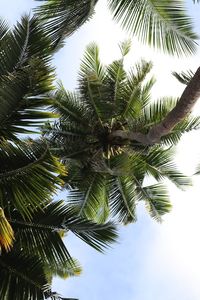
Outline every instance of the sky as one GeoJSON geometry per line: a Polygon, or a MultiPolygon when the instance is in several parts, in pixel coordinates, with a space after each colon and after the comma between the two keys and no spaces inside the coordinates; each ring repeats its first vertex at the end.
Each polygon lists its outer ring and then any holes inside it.
{"type": "MultiPolygon", "coordinates": [[[[100,254],[70,234],[66,239],[66,244],[71,254],[79,260],[83,267],[83,274],[79,277],[64,281],[56,278],[53,284],[54,289],[67,297],[73,297],[82,300],[119,300],[123,299],[130,300],[200,300],[200,237],[199,233],[200,223],[199,213],[200,209],[200,177],[195,177],[193,186],[183,193],[170,184],[169,189],[173,208],[172,212],[165,217],[162,224],[158,224],[150,218],[142,205],[138,206],[138,219],[137,223],[120,228],[118,243],[112,245],[111,249],[104,254],[100,254]]],[[[57,68],[57,77],[63,81],[66,88],[72,90],[76,87],[77,72],[85,47],[89,42],[96,41],[100,47],[100,55],[105,64],[119,57],[120,53],[118,47],[119,42],[128,37],[112,20],[106,6],[106,0],[100,0],[96,8],[96,13],[92,20],[86,24],[67,40],[64,48],[55,55],[54,63],[57,68]]],[[[152,60],[154,65],[153,72],[158,80],[152,93],[154,99],[164,96],[180,96],[185,86],[180,84],[171,76],[171,72],[191,69],[195,70],[199,66],[200,50],[192,57],[179,59],[163,55],[140,44],[133,38],[131,51],[127,58],[126,63],[127,68],[142,57],[148,60],[152,60]]],[[[196,165],[200,160],[199,132],[193,132],[184,136],[178,146],[176,160],[180,169],[188,175],[194,173],[196,165]]],[[[35,5],[35,1],[27,0],[1,0],[1,16],[6,19],[12,24],[19,19],[22,12],[29,12],[31,7],[35,5]]],[[[196,29],[200,33],[200,5],[193,5],[192,0],[188,0],[187,4],[190,14],[194,17],[196,29]]],[[[200,101],[194,109],[194,114],[200,114],[200,101]]]]}

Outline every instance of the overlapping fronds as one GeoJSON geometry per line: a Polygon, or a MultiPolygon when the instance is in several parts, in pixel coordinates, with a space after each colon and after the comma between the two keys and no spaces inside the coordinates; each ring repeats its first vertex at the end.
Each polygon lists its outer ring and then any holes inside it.
{"type": "Polygon", "coordinates": [[[157,221],[162,221],[162,216],[167,213],[171,211],[172,206],[169,200],[169,198],[166,187],[164,185],[160,184],[157,184],[149,186],[141,187],[143,186],[138,186],[138,190],[141,200],[145,201],[146,207],[151,217],[155,219],[157,221]]]}
{"type": "Polygon", "coordinates": [[[36,256],[32,255],[31,256],[26,254],[22,251],[18,250],[13,251],[0,255],[0,298],[3,300],[11,300],[15,299],[17,300],[28,299],[32,300],[45,299],[45,291],[51,290],[47,280],[42,261],[36,256]]]}
{"type": "Polygon", "coordinates": [[[122,113],[123,118],[127,119],[132,118],[130,119],[134,119],[139,115],[140,115],[142,109],[149,103],[150,99],[150,93],[155,81],[153,77],[144,83],[144,81],[148,73],[150,72],[152,65],[150,62],[147,62],[142,60],[141,63],[136,65],[136,68],[137,72],[136,72],[132,69],[129,75],[128,76],[127,82],[125,82],[124,92],[123,99],[124,103],[122,113]]]}
{"type": "MultiPolygon", "coordinates": [[[[0,288],[0,295],[1,299],[10,300],[14,297],[19,300],[26,299],[36,300],[56,297],[56,293],[52,292],[50,286],[53,274],[64,278],[79,275],[81,271],[81,267],[77,260],[72,259],[62,239],[63,233],[66,234],[69,230],[89,245],[97,250],[102,251],[117,239],[116,227],[110,221],[103,225],[97,224],[77,216],[77,210],[70,207],[62,201],[48,203],[43,209],[33,213],[31,220],[22,217],[18,210],[11,205],[5,210],[9,216],[8,220],[12,225],[15,235],[15,242],[9,255],[3,248],[0,257],[0,277],[1,281],[0,288]]],[[[58,297],[57,299],[63,299],[58,297]]]]}
{"type": "Polygon", "coordinates": [[[28,65],[29,62],[32,57],[36,57],[45,59],[49,58],[49,41],[43,32],[41,26],[36,18],[31,18],[28,16],[23,16],[17,24],[12,30],[7,28],[3,20],[0,27],[2,32],[0,36],[1,40],[1,54],[0,52],[1,61],[0,72],[1,76],[19,70],[23,67],[28,65]],[[37,42],[40,41],[40,43],[37,42]]]}
{"type": "Polygon", "coordinates": [[[120,45],[122,57],[107,66],[103,65],[100,60],[98,46],[93,43],[88,46],[81,64],[78,88],[75,93],[66,92],[61,84],[55,94],[52,107],[54,112],[60,115],[59,120],[53,125],[47,124],[45,133],[51,148],[62,159],[69,171],[67,176],[61,178],[66,182],[65,186],[70,189],[68,199],[70,205],[74,206],[81,215],[87,218],[102,223],[110,216],[125,224],[136,221],[135,209],[138,201],[148,199],[150,214],[156,219],[160,220],[162,215],[170,210],[169,198],[160,185],[165,178],[171,181],[179,188],[185,188],[191,184],[190,179],[178,170],[173,160],[174,154],[172,147],[178,142],[184,132],[199,128],[200,118],[190,115],[175,126],[170,133],[162,137],[159,145],[150,145],[140,142],[135,136],[142,136],[148,133],[152,126],[161,122],[177,103],[178,99],[170,98],[162,98],[155,102],[151,102],[151,89],[155,81],[151,74],[152,63],[141,60],[128,73],[124,68],[124,58],[130,49],[130,42],[126,41],[120,45]],[[147,189],[143,186],[145,177],[151,175],[159,184],[147,189]],[[148,191],[149,197],[145,196],[148,191]]]}
{"type": "Polygon", "coordinates": [[[130,176],[127,176],[123,175],[125,176],[121,176],[113,177],[110,181],[110,198],[111,214],[116,217],[117,215],[117,219],[124,224],[131,223],[136,221],[136,211],[137,197],[135,191],[136,187],[134,178],[130,176]]]}
{"type": "Polygon", "coordinates": [[[62,201],[53,202],[44,207],[42,211],[36,212],[31,221],[24,220],[16,215],[16,219],[12,218],[10,221],[16,233],[17,241],[20,248],[23,247],[27,253],[35,253],[41,257],[53,267],[64,263],[71,260],[71,258],[61,238],[60,233],[66,233],[70,230],[74,233],[89,245],[100,251],[108,247],[110,243],[114,242],[117,236],[116,229],[112,223],[107,223],[106,226],[94,223],[94,222],[86,220],[79,216],[77,208],[70,207],[62,201]]]}
{"type": "Polygon", "coordinates": [[[91,116],[92,115],[89,107],[85,105],[81,102],[79,98],[79,94],[70,92],[65,90],[65,89],[61,82],[58,83],[58,88],[53,96],[53,104],[52,108],[55,113],[58,114],[62,121],[66,121],[74,122],[78,123],[84,127],[88,125],[88,120],[91,116]]]}
{"type": "Polygon", "coordinates": [[[72,257],[69,263],[69,261],[65,261],[63,264],[59,264],[55,266],[46,265],[46,273],[49,283],[52,279],[52,276],[57,276],[63,279],[68,279],[69,277],[78,276],[81,274],[82,270],[82,269],[79,262],[75,259],[72,259],[72,257]]]}
{"type": "MultiPolygon", "coordinates": [[[[156,0],[107,0],[114,19],[118,21],[129,33],[138,37],[141,42],[146,43],[165,52],[179,56],[193,53],[196,49],[196,41],[198,38],[194,32],[192,19],[187,14],[183,2],[179,1],[169,0],[162,1],[156,0]]],[[[70,35],[88,20],[92,17],[97,0],[86,0],[82,1],[78,0],[43,0],[46,2],[36,9],[36,15],[43,23],[43,27],[47,35],[51,38],[53,49],[59,49],[63,44],[64,38],[70,35]]],[[[200,1],[198,0],[193,0],[194,4],[200,1]]]]}
{"type": "Polygon", "coordinates": [[[137,36],[141,42],[146,43],[156,48],[162,49],[163,51],[171,54],[175,54],[178,56],[192,54],[196,49],[196,41],[198,37],[193,31],[191,18],[187,16],[184,5],[182,1],[166,0],[161,1],[157,0],[152,1],[148,0],[108,0],[109,6],[113,14],[114,19],[120,22],[121,25],[130,33],[137,36]]]}
{"type": "Polygon", "coordinates": [[[112,97],[108,98],[110,88],[106,86],[106,82],[107,70],[100,61],[99,54],[99,47],[94,43],[92,43],[87,46],[84,57],[81,63],[80,69],[79,80],[79,87],[78,91],[79,91],[82,102],[92,110],[94,117],[91,116],[92,119],[91,122],[97,121],[100,125],[108,116],[108,111],[114,110],[113,109],[112,97]]]}
{"type": "Polygon", "coordinates": [[[69,193],[68,199],[71,203],[77,207],[80,215],[89,218],[87,219],[98,220],[98,212],[100,212],[103,206],[105,208],[108,204],[108,190],[106,177],[100,173],[91,172],[91,170],[86,171],[82,170],[82,181],[78,184],[76,181],[76,187],[78,185],[78,189],[72,189],[69,193]]]}
{"type": "Polygon", "coordinates": [[[0,59],[1,63],[0,68],[0,99],[1,103],[0,114],[0,135],[6,139],[14,140],[17,139],[17,133],[23,133],[30,132],[34,127],[40,125],[45,118],[53,117],[50,112],[45,112],[44,108],[50,104],[50,100],[44,94],[52,89],[53,75],[53,70],[49,63],[50,63],[49,41],[45,36],[38,22],[35,18],[30,19],[29,17],[25,16],[21,18],[21,22],[16,25],[13,30],[8,30],[3,22],[0,27],[2,31],[1,35],[0,54],[0,59]]]}
{"type": "Polygon", "coordinates": [[[51,39],[52,47],[55,50],[59,49],[63,44],[64,38],[72,34],[82,25],[89,19],[91,18],[94,12],[94,7],[98,0],[75,0],[77,1],[71,0],[43,0],[46,2],[35,9],[36,16],[42,21],[44,30],[47,36],[51,39]]]}
{"type": "Polygon", "coordinates": [[[51,224],[58,225],[52,220],[56,217],[53,216],[59,215],[62,220],[62,224],[61,228],[67,230],[71,231],[89,245],[98,250],[102,251],[109,246],[109,244],[115,241],[117,236],[116,228],[111,222],[107,222],[105,225],[97,224],[91,221],[86,220],[81,217],[77,217],[77,210],[62,202],[55,202],[47,207],[47,214],[49,213],[48,208],[51,212],[51,224]]]}
{"type": "Polygon", "coordinates": [[[159,146],[156,146],[158,147],[153,148],[149,151],[148,155],[141,155],[140,158],[144,162],[147,174],[148,174],[154,177],[157,181],[162,181],[164,177],[165,178],[169,179],[172,183],[174,183],[178,188],[183,189],[189,186],[191,186],[191,179],[183,174],[178,170],[176,165],[174,161],[174,158],[175,152],[173,148],[167,149],[165,149],[159,146]]]}
{"type": "Polygon", "coordinates": [[[30,141],[32,140],[15,145],[5,141],[0,143],[0,159],[1,163],[0,184],[0,203],[3,208],[12,205],[24,216],[31,218],[33,212],[41,208],[47,203],[49,202],[53,194],[62,182],[60,180],[55,173],[63,173],[64,170],[60,163],[50,153],[46,142],[40,141],[30,141]]]}

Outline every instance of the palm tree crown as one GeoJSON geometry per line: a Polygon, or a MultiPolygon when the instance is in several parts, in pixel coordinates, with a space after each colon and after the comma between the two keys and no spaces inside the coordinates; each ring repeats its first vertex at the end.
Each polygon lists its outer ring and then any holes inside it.
{"type": "Polygon", "coordinates": [[[48,123],[43,129],[50,142],[51,151],[58,154],[68,167],[68,175],[65,179],[67,188],[70,186],[69,201],[79,209],[79,214],[103,223],[110,213],[124,223],[136,221],[135,208],[138,201],[144,200],[151,216],[160,221],[162,215],[169,211],[171,207],[165,186],[161,182],[163,178],[167,178],[181,188],[190,184],[190,180],[177,170],[173,159],[174,153],[173,145],[177,143],[184,132],[198,128],[200,124],[200,118],[189,116],[177,124],[172,131],[161,138],[160,144],[144,145],[133,139],[121,139],[119,135],[115,135],[116,132],[138,132],[138,134],[146,134],[153,125],[160,122],[176,104],[177,99],[167,98],[161,99],[156,102],[151,102],[150,92],[155,80],[149,76],[152,65],[150,62],[141,61],[127,73],[123,67],[124,57],[128,54],[130,47],[130,41],[120,44],[122,58],[105,67],[100,61],[98,48],[94,43],[88,46],[80,69],[78,90],[74,93],[65,91],[64,87],[60,84],[54,96],[53,112],[59,113],[61,118],[52,125],[48,123]],[[159,183],[149,185],[143,184],[147,174],[159,183]]]}

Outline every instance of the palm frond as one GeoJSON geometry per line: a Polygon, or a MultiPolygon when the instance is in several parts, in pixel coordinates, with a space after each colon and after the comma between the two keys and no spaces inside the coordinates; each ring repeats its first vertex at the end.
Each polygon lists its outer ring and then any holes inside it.
{"type": "Polygon", "coordinates": [[[178,170],[174,162],[174,150],[173,148],[169,149],[163,149],[160,147],[152,149],[151,149],[148,155],[142,157],[146,164],[146,172],[157,180],[159,181],[163,179],[163,178],[167,178],[177,186],[178,188],[183,189],[188,186],[191,186],[191,179],[187,176],[186,176],[179,171],[178,170]]]}
{"type": "Polygon", "coordinates": [[[80,76],[83,77],[90,77],[90,76],[94,78],[94,80],[98,81],[99,83],[103,82],[103,80],[105,77],[105,71],[104,67],[100,61],[99,52],[99,48],[96,43],[90,43],[86,48],[84,56],[81,62],[80,69],[80,76]]]}
{"type": "Polygon", "coordinates": [[[1,125],[0,126],[0,135],[4,138],[10,140],[18,140],[17,134],[22,133],[29,133],[33,132],[33,128],[42,124],[44,119],[54,117],[51,113],[39,110],[44,106],[48,105],[48,98],[36,98],[38,97],[30,98],[26,97],[27,91],[25,75],[18,77],[11,75],[3,81],[0,85],[0,97],[1,101],[0,118],[1,125]]]}
{"type": "Polygon", "coordinates": [[[49,59],[49,42],[48,38],[44,34],[40,24],[35,17],[31,18],[25,15],[21,19],[21,21],[17,23],[13,30],[8,30],[4,21],[2,26],[3,34],[1,34],[1,51],[0,56],[1,62],[0,71],[0,75],[6,75],[9,73],[20,70],[22,67],[27,66],[30,59],[34,57],[35,58],[42,58],[46,60],[46,63],[49,59]]]}
{"type": "Polygon", "coordinates": [[[30,253],[35,253],[35,251],[39,251],[40,255],[46,261],[50,260],[50,262],[53,266],[57,264],[62,263],[68,260],[70,263],[70,259],[64,245],[59,246],[58,240],[62,241],[59,234],[61,232],[71,231],[89,245],[100,251],[109,246],[109,244],[115,241],[117,236],[115,226],[109,222],[105,225],[97,224],[91,221],[89,221],[78,216],[78,209],[66,204],[62,201],[57,201],[49,204],[43,208],[43,211],[38,211],[34,216],[31,222],[17,219],[18,220],[12,219],[11,222],[16,231],[17,236],[19,236],[19,243],[20,247],[24,244],[24,248],[28,251],[33,251],[30,253]],[[54,252],[54,256],[48,257],[50,251],[54,252]],[[48,249],[49,245],[55,249],[48,249]],[[42,240],[44,234],[44,242],[42,240]],[[45,255],[42,255],[42,250],[45,255]],[[21,240],[23,244],[20,244],[21,240]]]}
{"type": "Polygon", "coordinates": [[[82,25],[89,19],[91,18],[94,12],[94,7],[98,0],[88,0],[84,1],[76,0],[78,1],[70,0],[44,0],[45,2],[44,4],[36,8],[35,11],[37,18],[43,23],[43,27],[46,34],[51,40],[53,50],[56,50],[62,47],[64,38],[71,35],[73,33],[82,25]]]}
{"type": "Polygon", "coordinates": [[[63,164],[70,158],[77,159],[87,159],[93,155],[90,148],[94,142],[95,147],[95,139],[90,138],[90,132],[85,131],[85,129],[80,125],[75,123],[69,122],[55,122],[53,125],[47,124],[43,127],[43,131],[51,146],[51,152],[58,156],[62,157],[63,164]]]}
{"type": "Polygon", "coordinates": [[[151,103],[143,109],[141,118],[142,119],[138,120],[144,122],[144,125],[148,128],[152,127],[153,124],[158,123],[168,114],[168,112],[172,110],[175,106],[178,100],[179,99],[177,99],[170,97],[166,97],[159,99],[156,101],[151,103]]]}
{"type": "Polygon", "coordinates": [[[55,265],[46,265],[45,268],[46,275],[48,279],[48,282],[51,282],[53,276],[57,276],[63,279],[68,279],[69,277],[78,276],[82,271],[82,269],[79,262],[75,259],[71,259],[69,263],[69,261],[65,261],[64,263],[55,265]]]}
{"type": "Polygon", "coordinates": [[[12,228],[5,216],[4,212],[2,208],[0,208],[0,255],[2,251],[2,247],[6,251],[8,252],[12,248],[14,239],[14,233],[12,228]]]}
{"type": "Polygon", "coordinates": [[[132,40],[128,39],[126,40],[125,40],[119,44],[120,52],[121,50],[122,57],[124,57],[130,52],[131,46],[131,41],[132,40]]]}
{"type": "Polygon", "coordinates": [[[43,268],[43,264],[41,260],[35,256],[31,255],[27,255],[21,251],[12,251],[9,253],[3,253],[0,257],[0,283],[1,281],[0,290],[0,298],[3,300],[10,300],[15,299],[17,300],[28,299],[32,300],[45,299],[45,292],[51,289],[47,281],[45,272],[43,268]]]}
{"type": "Polygon", "coordinates": [[[177,56],[191,54],[196,50],[196,44],[197,36],[193,31],[191,19],[187,15],[185,11],[184,4],[179,1],[169,0],[156,1],[144,0],[139,1],[129,0],[109,0],[108,2],[113,15],[114,19],[120,22],[122,26],[130,33],[137,36],[141,42],[146,43],[156,48],[162,49],[165,52],[172,54],[176,54],[177,56]]]}
{"type": "Polygon", "coordinates": [[[121,103],[123,95],[123,88],[126,78],[127,75],[123,65],[123,57],[122,59],[114,61],[110,64],[108,65],[107,70],[107,74],[106,83],[108,88],[107,89],[107,98],[111,100],[110,101],[114,103],[113,110],[114,117],[118,109],[118,106],[122,104],[121,103]]]}
{"type": "Polygon", "coordinates": [[[37,210],[50,201],[51,197],[55,192],[61,183],[60,179],[56,175],[56,173],[63,173],[64,170],[60,163],[50,154],[47,144],[44,142],[39,141],[35,142],[30,141],[28,142],[21,143],[17,146],[7,142],[2,142],[0,145],[0,159],[1,163],[0,184],[0,203],[3,208],[7,207],[11,203],[24,216],[31,218],[32,213],[37,210]]]}
{"type": "Polygon", "coordinates": [[[107,71],[100,61],[99,56],[99,47],[94,43],[90,43],[86,49],[84,58],[83,58],[80,69],[79,84],[79,91],[82,102],[89,108],[93,111],[94,116],[90,122],[98,122],[102,126],[103,121],[107,120],[108,116],[108,112],[113,110],[113,99],[110,99],[109,94],[109,85],[107,88],[106,79],[107,71]]]}
{"type": "Polygon", "coordinates": [[[137,188],[139,193],[140,199],[141,200],[145,201],[146,207],[151,217],[155,219],[157,221],[162,221],[162,216],[165,214],[170,212],[172,207],[171,203],[170,203],[168,194],[165,186],[161,184],[155,184],[157,185],[145,186],[147,187],[138,186],[137,188]]]}
{"type": "Polygon", "coordinates": [[[0,19],[0,41],[2,41],[4,37],[8,32],[10,28],[9,27],[6,21],[2,19],[0,19]]]}
{"type": "Polygon", "coordinates": [[[101,208],[105,203],[106,205],[108,195],[106,191],[106,179],[104,175],[105,174],[91,173],[91,170],[90,173],[85,172],[82,182],[79,185],[79,190],[75,189],[72,189],[69,193],[69,194],[68,198],[70,202],[78,207],[79,207],[79,214],[82,216],[95,220],[99,210],[101,210],[101,208]]]}
{"type": "Polygon", "coordinates": [[[132,119],[133,120],[140,116],[143,108],[148,104],[149,104],[151,98],[151,94],[150,94],[152,86],[154,85],[154,80],[153,78],[148,81],[142,86],[140,86],[140,84],[131,86],[129,81],[126,87],[127,97],[125,97],[124,110],[122,113],[123,118],[130,120],[132,124],[133,123],[132,119]],[[132,90],[129,89],[133,88],[132,89],[132,90]]]}
{"type": "Polygon", "coordinates": [[[35,18],[31,19],[25,15],[12,31],[6,31],[1,39],[0,54],[1,65],[0,68],[0,98],[1,102],[0,117],[0,133],[3,138],[12,140],[17,139],[16,134],[30,132],[28,128],[37,126],[42,123],[42,120],[53,116],[51,113],[42,111],[42,109],[50,104],[49,99],[44,94],[52,89],[53,75],[53,69],[49,64],[50,60],[49,51],[49,41],[44,35],[38,22],[35,18]]]}
{"type": "Polygon", "coordinates": [[[136,206],[137,200],[135,192],[135,186],[133,178],[130,177],[132,176],[119,176],[117,177],[112,179],[110,183],[110,200],[111,214],[118,217],[117,218],[117,219],[124,224],[126,224],[131,223],[136,221],[136,206]]]}
{"type": "Polygon", "coordinates": [[[66,205],[62,201],[58,202],[54,202],[47,206],[46,215],[46,219],[51,225],[56,226],[62,224],[61,229],[67,230],[71,231],[89,245],[99,251],[102,251],[109,246],[109,244],[114,242],[117,237],[116,229],[113,223],[109,222],[102,224],[97,224],[91,221],[82,218],[77,216],[78,214],[78,210],[72,206],[66,205]],[[62,223],[60,222],[62,219],[62,223]]]}
{"type": "Polygon", "coordinates": [[[73,265],[72,259],[64,243],[59,234],[62,229],[61,223],[59,227],[47,225],[41,221],[37,223],[34,219],[32,222],[27,222],[15,220],[11,220],[11,223],[15,232],[16,239],[17,241],[15,246],[24,249],[25,253],[30,254],[28,255],[34,254],[41,258],[43,262],[45,262],[51,269],[55,268],[59,265],[66,263],[73,265]]]}
{"type": "Polygon", "coordinates": [[[101,252],[103,252],[106,248],[110,247],[110,244],[116,241],[117,235],[116,229],[112,222],[107,222],[103,224],[95,224],[94,222],[82,219],[83,220],[74,220],[73,219],[66,221],[66,223],[67,228],[71,231],[77,236],[89,245],[95,249],[101,252]]]}
{"type": "Polygon", "coordinates": [[[181,83],[187,85],[190,81],[194,75],[194,72],[190,70],[187,70],[189,71],[179,73],[175,72],[172,73],[173,76],[181,83]]]}
{"type": "Polygon", "coordinates": [[[195,117],[191,115],[190,115],[182,121],[177,124],[168,135],[163,136],[161,139],[162,143],[169,146],[169,145],[173,145],[177,144],[184,133],[187,132],[194,130],[198,130],[200,127],[200,117],[195,117]]]}
{"type": "Polygon", "coordinates": [[[54,112],[58,114],[62,121],[68,121],[77,123],[82,124],[86,128],[88,124],[88,120],[91,116],[91,112],[87,106],[82,102],[80,101],[79,96],[77,93],[73,93],[65,90],[64,86],[60,82],[53,98],[53,104],[52,108],[54,112]]]}

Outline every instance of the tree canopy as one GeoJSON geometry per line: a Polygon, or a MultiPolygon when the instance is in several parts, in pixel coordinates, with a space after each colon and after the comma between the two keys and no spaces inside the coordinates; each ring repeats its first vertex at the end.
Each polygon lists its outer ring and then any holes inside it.
{"type": "MultiPolygon", "coordinates": [[[[67,299],[52,291],[51,285],[53,276],[58,275],[64,278],[80,274],[81,268],[79,262],[71,256],[63,240],[69,230],[96,250],[102,251],[117,239],[117,231],[114,221],[125,224],[136,221],[136,206],[143,199],[151,216],[158,221],[172,208],[163,179],[168,179],[181,189],[191,184],[190,179],[178,170],[174,161],[174,147],[184,133],[194,129],[199,129],[200,121],[199,117],[193,117],[190,113],[200,94],[199,80],[200,76],[200,68],[195,74],[190,71],[188,73],[174,74],[181,82],[187,85],[180,99],[167,98],[159,99],[155,102],[151,102],[151,89],[155,80],[151,73],[152,63],[142,60],[127,72],[124,67],[124,60],[130,49],[130,42],[126,41],[121,44],[121,58],[104,67],[100,60],[98,47],[95,43],[88,46],[81,64],[77,92],[66,91],[62,85],[54,87],[55,69],[52,64],[53,54],[63,45],[65,37],[69,36],[94,15],[97,0],[76,1],[72,0],[45,0],[43,4],[36,9],[33,17],[24,16],[13,29],[9,28],[5,21],[0,21],[0,165],[0,299],[7,300],[67,299]],[[54,201],[53,196],[63,188],[69,189],[68,201],[54,201]]],[[[178,56],[195,53],[197,37],[193,30],[192,21],[187,14],[181,1],[117,0],[108,0],[108,4],[114,18],[130,33],[137,36],[139,40],[163,51],[178,56]]]]}
{"type": "Polygon", "coordinates": [[[64,87],[60,84],[52,99],[53,99],[52,111],[61,117],[52,125],[48,122],[43,129],[44,134],[47,138],[52,152],[58,155],[68,168],[68,175],[62,178],[66,181],[66,187],[70,189],[68,198],[70,203],[79,208],[79,214],[90,219],[94,219],[99,222],[104,222],[110,214],[125,224],[136,220],[136,206],[139,201],[144,200],[151,216],[160,221],[162,215],[170,211],[171,206],[167,194],[166,188],[162,182],[165,177],[182,189],[191,184],[190,179],[183,175],[177,168],[174,161],[174,147],[184,132],[199,128],[200,118],[188,115],[180,121],[168,132],[163,135],[159,143],[143,143],[135,137],[146,134],[166,117],[179,102],[179,99],[167,98],[152,101],[150,92],[155,79],[150,75],[152,64],[143,60],[139,62],[126,73],[124,66],[124,60],[130,49],[130,42],[126,41],[120,45],[122,57],[105,67],[100,61],[98,45],[92,44],[88,46],[81,64],[79,76],[79,85],[75,92],[65,91],[64,87]],[[158,182],[152,185],[152,180],[147,180],[148,184],[145,184],[147,176],[153,177],[158,182]],[[128,137],[133,131],[133,138],[128,137]]]}

